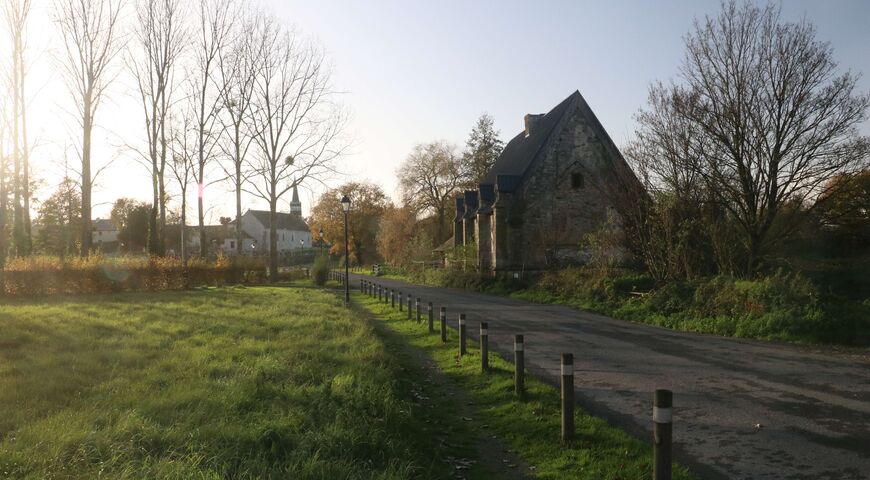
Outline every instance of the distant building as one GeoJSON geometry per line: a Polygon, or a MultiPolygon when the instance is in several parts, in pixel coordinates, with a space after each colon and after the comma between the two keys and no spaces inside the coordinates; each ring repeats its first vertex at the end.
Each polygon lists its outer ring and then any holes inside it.
{"type": "Polygon", "coordinates": [[[119,231],[113,222],[108,219],[102,219],[98,218],[92,222],[92,243],[94,247],[106,251],[115,251],[119,244],[119,231]]]}
{"type": "Polygon", "coordinates": [[[615,215],[616,195],[627,189],[640,187],[640,183],[580,93],[576,91],[546,114],[529,114],[524,117],[525,128],[509,142],[477,190],[466,191],[456,201],[453,248],[472,244],[476,246],[478,266],[482,272],[510,272],[545,269],[561,263],[583,261],[584,255],[581,246],[586,235],[599,229],[612,211],[615,215]]]}
{"type": "MultiPolygon", "coordinates": [[[[277,252],[285,252],[312,247],[312,239],[308,226],[302,216],[302,207],[296,187],[294,187],[290,208],[291,213],[276,212],[277,252]]],[[[241,217],[241,227],[243,233],[242,244],[243,254],[248,255],[269,252],[269,243],[270,213],[266,210],[252,210],[248,209],[241,217]]],[[[206,233],[207,241],[211,242],[225,254],[232,255],[236,254],[236,240],[235,219],[226,225],[206,226],[206,233]]],[[[199,237],[197,229],[194,229],[191,236],[193,248],[199,248],[199,237]]]]}

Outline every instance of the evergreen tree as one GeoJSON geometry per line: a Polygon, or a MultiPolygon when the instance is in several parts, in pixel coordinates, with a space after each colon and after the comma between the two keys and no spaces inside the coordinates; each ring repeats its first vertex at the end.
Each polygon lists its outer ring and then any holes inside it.
{"type": "Polygon", "coordinates": [[[466,144],[466,148],[462,158],[462,170],[469,188],[475,188],[489,171],[504,148],[504,144],[499,137],[499,132],[494,129],[494,119],[487,113],[483,113],[478,119],[470,134],[466,144]]]}
{"type": "Polygon", "coordinates": [[[75,254],[78,248],[78,242],[82,235],[81,198],[76,182],[69,178],[65,178],[54,193],[42,203],[38,211],[38,215],[40,227],[36,240],[36,247],[41,252],[62,257],[75,254]]]}

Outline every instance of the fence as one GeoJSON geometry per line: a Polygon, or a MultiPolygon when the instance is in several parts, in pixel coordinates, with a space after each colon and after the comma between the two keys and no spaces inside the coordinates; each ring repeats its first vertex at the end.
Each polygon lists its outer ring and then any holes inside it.
{"type": "MultiPolygon", "coordinates": [[[[672,407],[672,394],[671,390],[657,389],[654,393],[652,408],[653,440],[653,480],[670,480],[672,476],[672,407]]],[[[574,413],[575,401],[574,353],[564,352],[559,355],[560,363],[561,430],[560,437],[562,445],[569,444],[575,437],[574,413]]],[[[398,294],[398,305],[396,302],[395,291],[380,283],[361,277],[359,287],[360,293],[371,297],[379,302],[387,304],[401,312],[403,308],[401,290],[398,294]]],[[[514,393],[522,401],[525,397],[525,347],[526,339],[524,334],[515,334],[514,339],[514,393]]],[[[486,374],[489,370],[489,342],[490,326],[488,322],[480,322],[480,337],[481,373],[486,374]]],[[[466,317],[465,313],[459,313],[457,329],[459,338],[457,357],[460,362],[467,354],[466,317]]],[[[440,306],[440,336],[442,344],[447,345],[447,311],[445,306],[440,306]]],[[[427,302],[428,334],[434,334],[433,302],[427,302]]],[[[412,294],[407,293],[407,320],[413,320],[412,294]]],[[[421,298],[416,296],[416,323],[421,325],[421,298]]],[[[344,273],[334,272],[339,281],[344,282],[344,273]]],[[[372,271],[377,272],[377,264],[372,271]]]]}

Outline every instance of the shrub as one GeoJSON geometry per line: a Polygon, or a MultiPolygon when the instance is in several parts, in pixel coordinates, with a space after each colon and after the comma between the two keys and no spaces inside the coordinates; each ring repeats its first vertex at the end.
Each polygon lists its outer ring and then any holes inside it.
{"type": "Polygon", "coordinates": [[[180,259],[168,257],[127,257],[107,258],[100,255],[95,255],[87,258],[70,258],[62,260],[56,257],[38,256],[15,258],[8,260],[0,276],[0,294],[7,296],[22,296],[140,291],[179,290],[197,286],[248,283],[262,283],[265,279],[265,267],[261,259],[243,257],[235,258],[221,257],[212,262],[199,258],[190,258],[185,268],[180,259]]]}
{"type": "Polygon", "coordinates": [[[321,286],[325,285],[328,277],[329,267],[328,260],[326,256],[320,256],[316,258],[313,266],[311,272],[312,279],[315,284],[321,286]]]}

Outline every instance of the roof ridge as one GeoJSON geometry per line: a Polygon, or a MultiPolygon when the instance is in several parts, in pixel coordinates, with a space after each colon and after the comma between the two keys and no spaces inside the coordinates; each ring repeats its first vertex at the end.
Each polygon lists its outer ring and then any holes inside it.
{"type": "Polygon", "coordinates": [[[553,126],[547,134],[544,140],[535,152],[520,176],[524,180],[531,169],[532,165],[535,164],[541,151],[550,144],[550,141],[555,132],[563,130],[566,123],[564,121],[572,103],[576,103],[578,97],[582,102],[583,98],[578,89],[575,91],[547,113],[548,114],[553,112],[565,104],[560,116],[553,126]]]}

